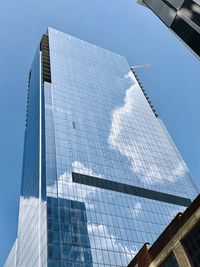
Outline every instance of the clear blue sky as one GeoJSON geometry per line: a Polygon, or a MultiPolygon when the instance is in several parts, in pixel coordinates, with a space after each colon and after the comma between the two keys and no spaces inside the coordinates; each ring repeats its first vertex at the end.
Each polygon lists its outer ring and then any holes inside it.
{"type": "Polygon", "coordinates": [[[199,103],[200,95],[199,75],[200,63],[195,57],[159,20],[153,13],[143,7],[136,4],[136,0],[46,0],[41,1],[37,0],[0,0],[0,31],[1,35],[0,48],[0,123],[1,127],[0,136],[0,160],[1,164],[0,195],[0,266],[2,266],[16,236],[19,196],[21,177],[23,142],[24,131],[28,74],[33,57],[41,36],[46,30],[50,26],[123,55],[127,58],[130,65],[135,65],[147,63],[153,64],[151,68],[138,70],[139,76],[159,115],[163,120],[181,153],[187,163],[196,183],[200,187],[200,125],[199,121],[200,107],[199,103]]]}

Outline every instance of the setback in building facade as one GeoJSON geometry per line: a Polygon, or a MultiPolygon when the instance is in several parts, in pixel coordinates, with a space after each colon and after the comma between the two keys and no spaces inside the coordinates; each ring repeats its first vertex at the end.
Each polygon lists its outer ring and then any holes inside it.
{"type": "Polygon", "coordinates": [[[43,36],[33,62],[29,77],[27,113],[19,217],[18,233],[16,241],[5,263],[5,267],[50,266],[57,267],[107,267],[126,266],[146,241],[153,242],[165,228],[178,211],[183,211],[198,194],[187,167],[164,126],[149,103],[145,92],[124,57],[53,29],[49,28],[47,34],[43,36]]]}
{"type": "Polygon", "coordinates": [[[200,59],[200,0],[138,0],[138,2],[146,6],[152,10],[165,24],[190,50],[200,59]]]}

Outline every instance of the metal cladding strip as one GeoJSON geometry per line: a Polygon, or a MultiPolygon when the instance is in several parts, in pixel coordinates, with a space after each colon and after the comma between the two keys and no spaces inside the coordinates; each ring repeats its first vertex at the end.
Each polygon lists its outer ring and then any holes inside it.
{"type": "Polygon", "coordinates": [[[130,68],[132,72],[140,87],[140,88],[142,91],[144,95],[152,110],[155,116],[158,117],[158,115],[154,107],[149,99],[149,98],[144,88],[140,82],[140,81],[136,73],[133,68],[130,68]]]}
{"type": "Polygon", "coordinates": [[[126,194],[133,195],[150,199],[168,203],[187,207],[191,204],[191,200],[187,198],[177,196],[152,190],[138,187],[131,185],[121,183],[104,179],[78,173],[72,172],[72,181],[76,183],[92,186],[109,190],[117,192],[125,193],[126,194]]]}
{"type": "Polygon", "coordinates": [[[50,58],[49,43],[49,39],[48,35],[43,35],[40,44],[40,50],[42,53],[42,74],[43,82],[46,82],[44,81],[51,83],[51,73],[50,58]]]}

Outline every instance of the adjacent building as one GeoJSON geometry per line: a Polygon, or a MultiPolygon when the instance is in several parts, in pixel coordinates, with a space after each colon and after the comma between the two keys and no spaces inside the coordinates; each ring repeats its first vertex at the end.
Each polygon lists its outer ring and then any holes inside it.
{"type": "Polygon", "coordinates": [[[47,266],[91,267],[126,266],[146,241],[153,243],[176,214],[184,210],[198,194],[187,167],[161,120],[157,115],[140,83],[124,57],[53,29],[49,28],[47,33],[42,38],[34,59],[29,76],[27,112],[20,203],[17,239],[4,266],[7,267],[47,266]]]}
{"type": "Polygon", "coordinates": [[[134,258],[127,267],[200,267],[200,194],[189,207],[182,213],[178,213],[177,215],[167,227],[164,231],[155,242],[153,245],[145,244],[134,258]]]}
{"type": "Polygon", "coordinates": [[[138,0],[138,2],[146,6],[152,10],[179,39],[200,59],[200,0],[138,0]]]}

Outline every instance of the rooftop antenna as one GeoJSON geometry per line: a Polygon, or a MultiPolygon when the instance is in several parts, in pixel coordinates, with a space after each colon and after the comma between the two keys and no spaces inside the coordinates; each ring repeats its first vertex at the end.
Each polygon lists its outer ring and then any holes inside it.
{"type": "Polygon", "coordinates": [[[142,65],[134,65],[130,67],[133,71],[134,70],[136,69],[143,68],[141,69],[152,67],[152,65],[150,64],[144,64],[142,65]]]}

